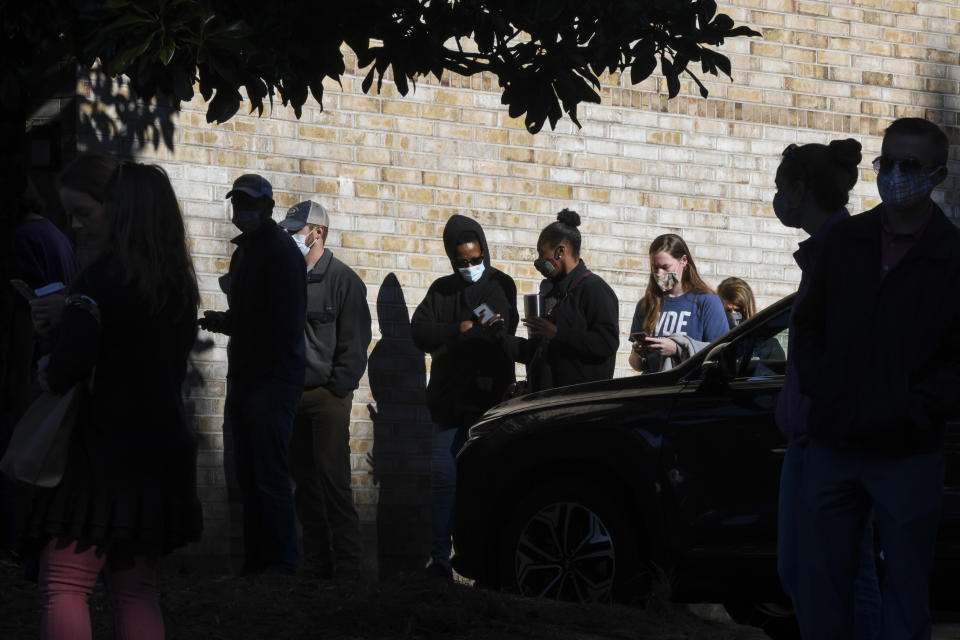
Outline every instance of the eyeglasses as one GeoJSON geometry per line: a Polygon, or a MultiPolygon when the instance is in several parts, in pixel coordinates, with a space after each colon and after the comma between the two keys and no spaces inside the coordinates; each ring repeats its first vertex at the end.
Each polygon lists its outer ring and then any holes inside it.
{"type": "Polygon", "coordinates": [[[460,258],[452,260],[454,267],[459,268],[466,268],[470,266],[475,266],[479,265],[483,262],[484,258],[483,255],[472,258],[466,259],[460,258]]]}
{"type": "Polygon", "coordinates": [[[902,173],[927,173],[938,170],[939,166],[930,168],[926,166],[918,159],[910,157],[906,158],[892,158],[884,156],[878,156],[873,160],[872,165],[876,173],[889,172],[898,166],[902,173]]]}

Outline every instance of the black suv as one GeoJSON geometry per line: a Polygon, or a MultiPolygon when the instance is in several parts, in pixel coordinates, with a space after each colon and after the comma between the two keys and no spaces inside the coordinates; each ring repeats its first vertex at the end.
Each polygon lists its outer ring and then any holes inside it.
{"type": "MultiPolygon", "coordinates": [[[[482,584],[530,595],[581,601],[628,597],[654,580],[669,581],[673,599],[682,602],[723,602],[736,621],[763,626],[774,637],[795,637],[796,628],[789,602],[780,589],[776,568],[776,530],[779,475],[787,444],[774,421],[774,406],[783,381],[788,321],[794,295],[775,303],[671,371],[567,387],[528,395],[496,406],[471,428],[469,439],[457,458],[457,504],[454,537],[456,571],[482,584]]],[[[956,577],[960,564],[960,465],[955,464],[960,444],[960,420],[948,425],[944,508],[933,588],[935,607],[958,610],[956,577]]]]}

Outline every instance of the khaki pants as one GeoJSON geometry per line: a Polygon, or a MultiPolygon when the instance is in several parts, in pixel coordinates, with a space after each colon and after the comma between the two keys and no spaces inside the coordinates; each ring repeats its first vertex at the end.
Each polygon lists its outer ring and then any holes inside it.
{"type": "Polygon", "coordinates": [[[362,550],[359,527],[359,519],[352,497],[349,428],[353,392],[340,399],[323,387],[304,391],[295,417],[289,451],[289,461],[291,474],[296,484],[294,495],[297,515],[303,528],[304,554],[307,560],[335,571],[353,573],[359,570],[362,550]]]}

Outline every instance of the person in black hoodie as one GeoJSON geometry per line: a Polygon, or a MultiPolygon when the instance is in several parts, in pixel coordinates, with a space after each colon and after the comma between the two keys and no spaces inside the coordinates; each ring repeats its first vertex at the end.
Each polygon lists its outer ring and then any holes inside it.
{"type": "Polygon", "coordinates": [[[514,334],[519,318],[516,303],[517,290],[513,278],[490,266],[490,254],[482,227],[475,220],[454,214],[444,227],[443,242],[455,273],[435,280],[414,313],[411,322],[413,341],[418,348],[431,355],[431,372],[427,392],[427,405],[436,427],[432,463],[433,539],[429,572],[446,577],[452,576],[449,562],[455,491],[455,456],[465,439],[466,429],[487,410],[501,400],[514,378],[514,364],[496,346],[500,336],[514,334]],[[476,311],[484,304],[489,310],[476,311]]]}
{"type": "Polygon", "coordinates": [[[503,349],[513,361],[526,363],[530,391],[537,391],[585,382],[609,379],[613,376],[616,353],[619,344],[618,299],[607,283],[589,270],[580,258],[581,235],[578,229],[580,218],[576,212],[565,209],[558,213],[557,219],[542,231],[537,243],[538,259],[533,263],[545,278],[539,287],[545,317],[523,319],[529,331],[529,339],[508,335],[502,337],[503,349]]]}

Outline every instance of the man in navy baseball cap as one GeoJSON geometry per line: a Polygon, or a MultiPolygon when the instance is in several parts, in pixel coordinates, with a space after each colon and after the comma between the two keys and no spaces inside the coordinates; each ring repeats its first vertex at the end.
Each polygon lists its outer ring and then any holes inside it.
{"type": "Polygon", "coordinates": [[[231,200],[233,212],[232,221],[244,234],[256,232],[265,220],[270,218],[274,205],[272,186],[264,177],[256,174],[244,174],[235,181],[232,188],[225,196],[231,200]]]}
{"type": "Polygon", "coordinates": [[[231,190],[226,194],[225,198],[230,198],[238,192],[244,193],[254,198],[264,197],[273,198],[272,186],[264,177],[257,174],[245,174],[236,179],[231,190]]]}
{"type": "Polygon", "coordinates": [[[298,565],[296,518],[288,471],[287,455],[293,420],[303,388],[305,365],[306,278],[302,258],[286,233],[271,219],[274,204],[272,186],[263,176],[248,174],[240,176],[227,194],[232,203],[234,224],[243,232],[231,241],[236,245],[229,268],[228,311],[205,311],[199,325],[206,330],[229,335],[225,422],[233,433],[234,462],[243,502],[244,573],[294,573],[298,565]]]}

